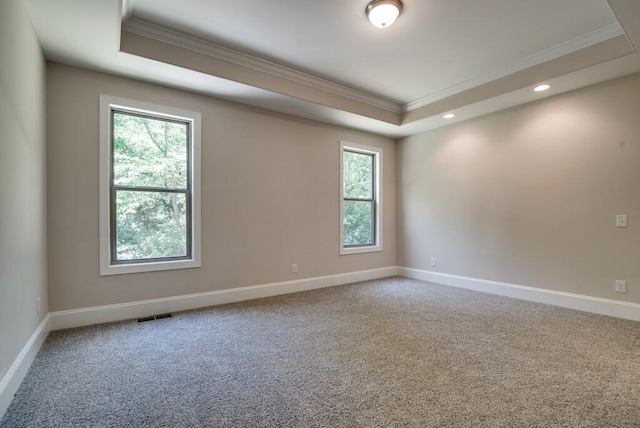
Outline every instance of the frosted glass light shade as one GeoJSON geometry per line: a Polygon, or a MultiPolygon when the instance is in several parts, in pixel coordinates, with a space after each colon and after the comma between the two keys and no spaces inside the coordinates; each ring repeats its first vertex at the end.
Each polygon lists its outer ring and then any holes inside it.
{"type": "Polygon", "coordinates": [[[399,0],[374,0],[366,7],[366,14],[373,25],[379,28],[385,28],[394,23],[400,14],[403,6],[399,0]]]}

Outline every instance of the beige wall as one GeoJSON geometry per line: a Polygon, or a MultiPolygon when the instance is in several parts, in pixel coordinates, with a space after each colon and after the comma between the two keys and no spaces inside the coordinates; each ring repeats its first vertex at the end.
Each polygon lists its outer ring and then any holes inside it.
{"type": "Polygon", "coordinates": [[[640,75],[636,75],[403,139],[398,144],[398,265],[465,276],[640,303],[640,75]],[[620,230],[615,227],[616,214],[629,214],[629,228],[620,230]],[[628,280],[628,294],[614,293],[615,279],[628,280]],[[430,257],[437,257],[436,268],[429,267],[430,257]]]}
{"type": "Polygon", "coordinates": [[[395,222],[396,157],[394,140],[360,132],[289,117],[212,98],[54,63],[48,63],[48,175],[49,281],[52,311],[64,310],[194,293],[392,266],[396,263],[395,222]],[[202,112],[202,268],[99,277],[98,205],[98,109],[100,93],[202,112]],[[339,257],[339,144],[341,140],[378,146],[384,148],[384,252],[339,257]],[[291,274],[291,263],[298,263],[299,273],[291,274]]]}
{"type": "Polygon", "coordinates": [[[45,114],[44,110],[45,66],[40,47],[20,0],[2,0],[0,4],[0,346],[0,378],[1,380],[47,312],[45,189],[45,114]],[[41,297],[41,313],[37,315],[36,300],[41,297]]]}

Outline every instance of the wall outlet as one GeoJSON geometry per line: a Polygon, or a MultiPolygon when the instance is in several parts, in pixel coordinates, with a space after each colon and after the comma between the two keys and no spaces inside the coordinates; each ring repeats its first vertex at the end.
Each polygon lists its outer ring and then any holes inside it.
{"type": "Polygon", "coordinates": [[[292,264],[291,267],[291,272],[293,273],[297,273],[298,271],[298,265],[296,264],[292,264]]]}
{"type": "Polygon", "coordinates": [[[626,293],[626,290],[627,282],[622,280],[616,280],[615,283],[615,291],[619,293],[626,293]]]}
{"type": "Polygon", "coordinates": [[[436,258],[434,257],[432,257],[430,261],[430,265],[432,266],[436,266],[436,258]]]}
{"type": "Polygon", "coordinates": [[[41,300],[39,296],[36,300],[37,310],[37,314],[39,317],[41,310],[41,300]]]}
{"type": "Polygon", "coordinates": [[[626,215],[617,215],[616,220],[616,227],[619,228],[626,228],[627,226],[628,216],[626,215]]]}

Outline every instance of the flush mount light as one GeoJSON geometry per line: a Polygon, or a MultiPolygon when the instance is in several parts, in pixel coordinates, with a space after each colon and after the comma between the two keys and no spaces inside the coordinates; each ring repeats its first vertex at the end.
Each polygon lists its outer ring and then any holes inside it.
{"type": "Polygon", "coordinates": [[[365,12],[371,23],[378,28],[385,28],[393,24],[400,14],[403,8],[403,3],[399,0],[372,0],[367,6],[365,12]]]}
{"type": "Polygon", "coordinates": [[[542,84],[540,85],[535,87],[534,90],[534,91],[539,92],[548,90],[551,86],[548,84],[542,84]]]}
{"type": "Polygon", "coordinates": [[[448,113],[444,115],[443,118],[447,119],[451,119],[455,117],[455,114],[451,113],[448,113]]]}

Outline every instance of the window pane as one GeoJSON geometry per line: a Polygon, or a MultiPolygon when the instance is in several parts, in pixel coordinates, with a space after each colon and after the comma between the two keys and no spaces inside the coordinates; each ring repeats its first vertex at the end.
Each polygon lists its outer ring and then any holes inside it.
{"type": "Polygon", "coordinates": [[[187,188],[188,128],[188,123],[178,123],[114,112],[113,117],[113,163],[114,185],[121,185],[161,187],[172,188],[187,188]]]}
{"type": "Polygon", "coordinates": [[[344,166],[343,170],[344,180],[344,198],[373,199],[373,166],[374,155],[343,151],[344,166]]]}
{"type": "Polygon", "coordinates": [[[187,256],[187,226],[186,195],[181,193],[126,191],[116,191],[116,261],[141,259],[175,257],[187,256]]]}
{"type": "Polygon", "coordinates": [[[343,244],[346,246],[355,245],[374,245],[373,220],[373,202],[365,201],[343,201],[343,234],[344,240],[343,244]]]}

